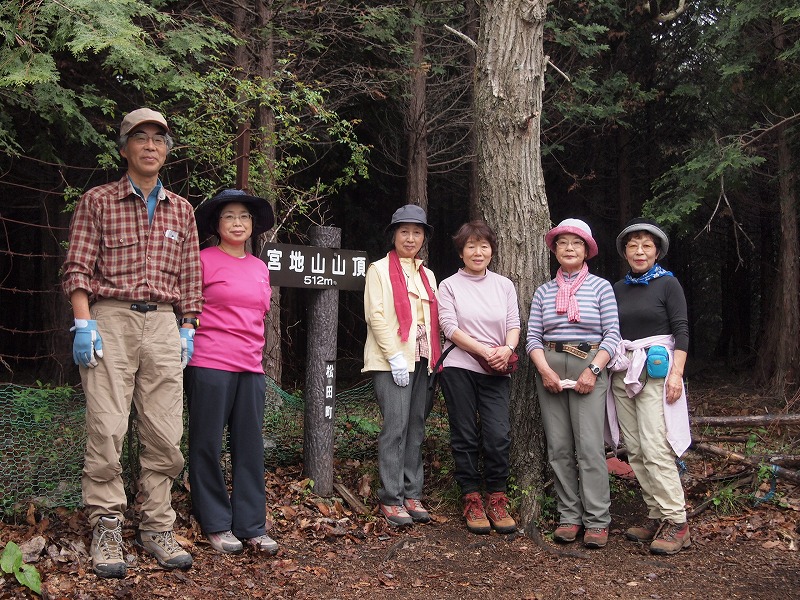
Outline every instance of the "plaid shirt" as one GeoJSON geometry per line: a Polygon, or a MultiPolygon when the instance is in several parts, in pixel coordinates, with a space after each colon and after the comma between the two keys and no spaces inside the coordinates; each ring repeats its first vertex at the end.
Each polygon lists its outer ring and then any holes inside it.
{"type": "Polygon", "coordinates": [[[187,200],[162,188],[151,226],[148,222],[147,205],[134,191],[127,174],[121,180],[92,188],[83,195],[73,215],[70,230],[70,241],[64,268],[63,290],[69,297],[77,289],[87,290],[92,301],[103,298],[134,302],[158,302],[171,303],[179,314],[202,311],[202,277],[197,229],[192,207],[187,200]]]}

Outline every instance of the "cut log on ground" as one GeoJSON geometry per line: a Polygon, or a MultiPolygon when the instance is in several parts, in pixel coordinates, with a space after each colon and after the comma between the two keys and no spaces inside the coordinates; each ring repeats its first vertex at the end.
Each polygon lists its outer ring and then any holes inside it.
{"type": "Polygon", "coordinates": [[[332,484],[334,488],[350,507],[354,512],[365,515],[371,512],[369,508],[362,502],[358,498],[354,493],[345,486],[337,481],[332,484]]]}
{"type": "Polygon", "coordinates": [[[768,465],[775,476],[800,485],[800,474],[786,469],[777,465],[764,461],[757,457],[750,457],[709,444],[701,443],[694,443],[691,448],[696,451],[712,454],[740,463],[751,464],[757,466],[764,464],[768,465]]]}
{"type": "Polygon", "coordinates": [[[758,425],[769,424],[800,424],[800,414],[765,414],[763,415],[725,416],[696,416],[690,417],[690,424],[695,425],[722,426],[758,425]]]}

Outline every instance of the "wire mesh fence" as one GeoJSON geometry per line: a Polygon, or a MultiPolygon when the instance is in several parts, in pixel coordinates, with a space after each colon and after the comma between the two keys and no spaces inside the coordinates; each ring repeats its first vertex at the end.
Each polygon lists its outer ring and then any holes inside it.
{"type": "MultiPolygon", "coordinates": [[[[80,480],[85,442],[85,421],[84,398],[81,392],[69,387],[0,385],[0,518],[7,518],[22,514],[32,503],[37,509],[47,512],[58,507],[75,508],[81,505],[80,480]]],[[[337,394],[334,433],[335,459],[371,460],[377,455],[377,435],[380,429],[380,416],[371,381],[337,394]]],[[[264,451],[267,468],[296,464],[302,460],[304,402],[302,396],[284,391],[271,379],[267,378],[264,426],[264,451]]],[[[138,444],[134,419],[122,455],[123,466],[126,483],[130,484],[138,471],[138,444]]],[[[439,398],[427,423],[436,433],[447,429],[443,403],[439,398]]],[[[187,428],[185,423],[182,448],[186,457],[187,428]]]]}

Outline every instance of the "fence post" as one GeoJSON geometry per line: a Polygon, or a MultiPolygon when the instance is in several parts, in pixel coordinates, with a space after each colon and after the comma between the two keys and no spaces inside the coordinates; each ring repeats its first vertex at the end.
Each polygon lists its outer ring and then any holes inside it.
{"type": "MultiPolygon", "coordinates": [[[[336,380],[335,375],[337,344],[338,308],[339,291],[335,286],[331,288],[309,290],[308,315],[306,383],[305,389],[304,440],[303,450],[305,475],[314,481],[314,493],[325,498],[333,494],[333,476],[335,389],[336,380]]],[[[339,249],[341,242],[341,229],[333,227],[312,227],[309,232],[311,245],[339,249]]]]}

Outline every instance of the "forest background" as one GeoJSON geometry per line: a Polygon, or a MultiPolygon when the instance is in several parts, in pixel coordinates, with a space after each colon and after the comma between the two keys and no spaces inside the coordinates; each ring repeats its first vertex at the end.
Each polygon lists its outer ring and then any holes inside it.
{"type": "MultiPolygon", "coordinates": [[[[687,292],[692,342],[688,375],[707,369],[747,372],[775,396],[789,398],[796,391],[800,350],[800,274],[796,187],[800,10],[793,1],[496,1],[409,0],[405,2],[297,1],[61,0],[53,3],[12,0],[0,4],[0,380],[16,383],[72,384],[79,379],[71,358],[70,311],[58,285],[71,209],[85,188],[119,178],[122,166],[114,141],[123,114],[142,105],[165,113],[178,140],[162,175],[165,185],[196,204],[221,188],[242,184],[274,202],[278,223],[269,240],[302,244],[311,224],[342,227],[342,247],[367,251],[372,261],[388,250],[382,231],[395,208],[409,201],[424,206],[435,229],[427,262],[441,280],[461,265],[449,238],[463,221],[482,215],[503,239],[515,214],[530,209],[521,196],[501,205],[486,194],[485,182],[505,173],[486,172],[486,138],[475,135],[486,123],[475,116],[481,91],[480,50],[504,52],[516,41],[497,39],[485,15],[540,16],[544,77],[540,111],[529,116],[540,125],[542,187],[546,192],[545,218],[530,222],[531,249],[500,246],[496,267],[501,273],[511,254],[531,252],[530,265],[548,264],[541,234],[565,217],[579,217],[590,223],[601,250],[590,269],[614,282],[625,270],[614,248],[615,235],[630,218],[644,214],[658,219],[673,236],[665,266],[675,272],[687,292]]],[[[275,294],[265,358],[268,372],[286,390],[302,387],[305,352],[305,290],[283,290],[275,294]]],[[[359,381],[365,329],[361,294],[340,293],[338,368],[340,388],[359,381]]],[[[553,265],[513,278],[521,290],[520,311],[526,318],[529,288],[551,277],[553,265]]]]}

